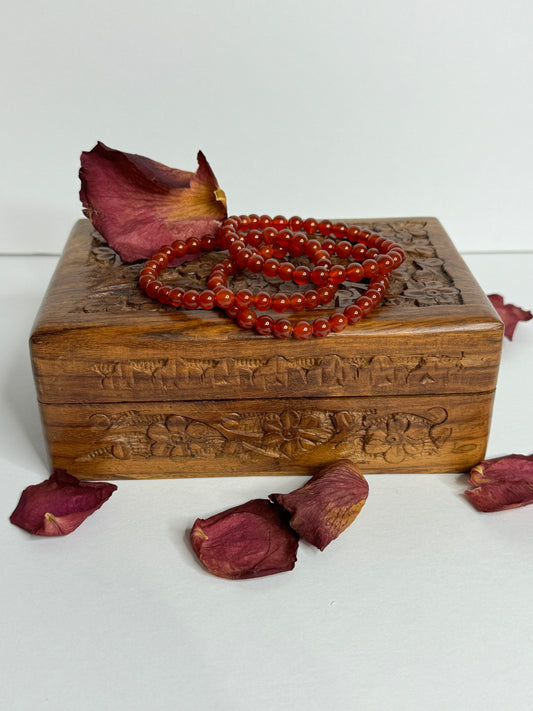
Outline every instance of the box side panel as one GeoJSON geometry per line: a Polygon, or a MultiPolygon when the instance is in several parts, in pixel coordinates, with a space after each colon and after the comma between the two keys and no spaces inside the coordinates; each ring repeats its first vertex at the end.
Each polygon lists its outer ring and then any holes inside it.
{"type": "Polygon", "coordinates": [[[352,458],[366,473],[397,472],[438,472],[465,471],[483,459],[489,430],[493,393],[480,393],[467,396],[457,395],[406,397],[248,400],[126,404],[41,405],[53,466],[66,468],[79,477],[92,479],[224,476],[260,474],[309,474],[314,468],[344,457],[352,458]]]}

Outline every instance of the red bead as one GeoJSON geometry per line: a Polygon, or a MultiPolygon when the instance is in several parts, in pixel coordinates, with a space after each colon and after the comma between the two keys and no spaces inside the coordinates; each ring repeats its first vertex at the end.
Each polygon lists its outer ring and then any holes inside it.
{"type": "Polygon", "coordinates": [[[183,293],[182,298],[182,302],[183,306],[187,309],[196,309],[198,306],[198,292],[195,290],[188,290],[183,293]]]}
{"type": "Polygon", "coordinates": [[[311,280],[314,284],[318,285],[322,285],[328,283],[328,271],[322,267],[317,266],[312,269],[311,274],[311,280]]]}
{"type": "Polygon", "coordinates": [[[254,324],[254,327],[257,333],[261,335],[270,335],[272,331],[274,320],[271,316],[266,315],[262,315],[257,318],[254,324]]]}
{"type": "Polygon", "coordinates": [[[348,227],[346,235],[348,239],[352,242],[354,242],[358,240],[360,233],[359,227],[355,226],[352,225],[348,227]]]}
{"type": "Polygon", "coordinates": [[[300,285],[304,285],[308,283],[310,279],[311,275],[311,271],[309,267],[304,266],[300,266],[295,269],[293,273],[292,278],[295,284],[300,285]]]}
{"type": "Polygon", "coordinates": [[[237,307],[241,309],[250,306],[253,302],[253,294],[250,290],[246,289],[241,289],[235,293],[235,303],[237,307]]]}
{"type": "Polygon", "coordinates": [[[320,317],[313,321],[312,327],[314,336],[319,337],[325,337],[330,333],[331,329],[328,319],[320,317]]]}
{"type": "Polygon", "coordinates": [[[370,237],[370,232],[363,230],[362,230],[359,235],[359,239],[363,242],[365,243],[367,242],[369,237],[370,237]]]}
{"type": "Polygon", "coordinates": [[[307,291],[304,295],[307,310],[312,310],[316,308],[320,305],[320,301],[319,296],[317,290],[312,289],[307,291]]]}
{"type": "Polygon", "coordinates": [[[270,216],[266,215],[261,215],[260,218],[260,225],[263,229],[272,225],[272,219],[270,216]]]}
{"type": "Polygon", "coordinates": [[[394,264],[394,268],[398,267],[402,264],[405,259],[405,254],[402,250],[401,253],[397,248],[388,252],[388,256],[392,259],[394,264]]]}
{"type": "Polygon", "coordinates": [[[332,332],[340,332],[345,329],[348,322],[347,318],[344,314],[339,312],[334,312],[329,318],[329,322],[332,332]]]}
{"type": "Polygon", "coordinates": [[[289,248],[289,252],[292,257],[298,257],[302,255],[308,240],[305,234],[301,232],[296,232],[298,233],[293,234],[289,248]]]}
{"type": "Polygon", "coordinates": [[[364,276],[364,269],[360,264],[355,262],[350,264],[346,269],[346,277],[349,281],[353,282],[357,282],[361,280],[364,276]]]}
{"type": "Polygon", "coordinates": [[[364,295],[356,299],[355,304],[361,308],[363,314],[368,314],[373,308],[373,304],[370,298],[369,298],[364,295]]]}
{"type": "Polygon", "coordinates": [[[272,309],[277,312],[281,313],[285,311],[289,308],[290,304],[289,298],[284,292],[279,292],[272,297],[272,309]]]}
{"type": "Polygon", "coordinates": [[[288,223],[287,218],[283,217],[285,216],[278,215],[273,218],[272,223],[273,227],[279,230],[286,228],[288,223]]]}
{"type": "Polygon", "coordinates": [[[266,245],[262,245],[259,251],[260,254],[265,260],[273,257],[273,247],[268,244],[264,244],[266,245]]]}
{"type": "Polygon", "coordinates": [[[239,221],[239,229],[241,230],[245,230],[249,228],[250,226],[250,219],[248,215],[240,215],[238,219],[239,221]]]}
{"type": "Polygon", "coordinates": [[[160,266],[156,261],[152,259],[153,260],[148,260],[145,264],[143,268],[147,270],[151,270],[158,274],[160,271],[160,266]]]}
{"type": "Polygon", "coordinates": [[[215,274],[211,274],[207,281],[207,285],[208,289],[214,290],[218,287],[225,286],[226,282],[225,276],[217,272],[215,274]]]}
{"type": "Polygon", "coordinates": [[[139,286],[141,289],[146,290],[146,288],[154,279],[153,275],[147,274],[141,274],[138,281],[139,286]]]}
{"type": "Polygon", "coordinates": [[[321,248],[321,249],[316,250],[314,254],[313,255],[313,262],[316,266],[318,264],[320,260],[324,260],[324,259],[330,262],[330,253],[327,251],[321,248]]]}
{"type": "Polygon", "coordinates": [[[241,328],[247,329],[251,329],[257,319],[257,315],[253,310],[248,308],[246,309],[240,310],[237,316],[237,322],[241,328]]]}
{"type": "Polygon", "coordinates": [[[365,245],[359,243],[352,246],[351,253],[351,257],[356,260],[360,260],[366,257],[367,249],[365,245]]]}
{"type": "Polygon", "coordinates": [[[372,259],[367,259],[363,261],[362,266],[364,270],[364,274],[367,279],[379,273],[379,268],[376,260],[372,259]]]}
{"type": "Polygon", "coordinates": [[[278,277],[285,281],[291,280],[295,269],[293,265],[289,262],[284,262],[279,265],[278,270],[278,277]]]}
{"type": "Polygon", "coordinates": [[[174,258],[175,253],[172,247],[168,245],[161,247],[159,251],[160,253],[166,255],[170,259],[174,258]]]}
{"type": "Polygon", "coordinates": [[[230,256],[234,259],[235,259],[240,252],[244,249],[245,249],[245,245],[244,241],[240,240],[236,240],[238,241],[235,241],[229,246],[228,251],[230,256]]]}
{"type": "Polygon", "coordinates": [[[287,251],[286,248],[278,244],[274,244],[276,245],[273,245],[273,254],[274,258],[280,259],[284,259],[287,251]]]}
{"type": "Polygon", "coordinates": [[[201,240],[195,237],[191,237],[186,240],[187,250],[187,254],[195,254],[201,250],[201,240]]]}
{"type": "Polygon", "coordinates": [[[264,228],[262,234],[264,243],[268,245],[268,244],[272,244],[275,242],[277,235],[277,230],[273,227],[269,226],[264,228]]]}
{"type": "Polygon", "coordinates": [[[374,307],[378,305],[381,301],[382,297],[382,295],[378,290],[374,289],[367,289],[365,293],[365,297],[371,300],[374,307]]]}
{"type": "Polygon", "coordinates": [[[354,304],[347,306],[344,310],[344,314],[347,318],[348,324],[352,325],[360,321],[363,317],[363,313],[360,307],[354,304]]]}
{"type": "Polygon", "coordinates": [[[180,307],[182,304],[182,296],[185,291],[181,288],[178,287],[171,289],[167,297],[169,303],[176,307],[180,307]]]}
{"type": "Polygon", "coordinates": [[[329,286],[321,286],[317,291],[319,299],[319,303],[322,305],[328,304],[334,297],[336,292],[336,288],[329,286]]]}
{"type": "Polygon", "coordinates": [[[259,254],[252,254],[248,260],[247,267],[249,271],[253,273],[257,273],[261,272],[263,267],[264,261],[264,257],[259,254]]]}
{"type": "Polygon", "coordinates": [[[344,259],[349,257],[352,251],[352,245],[348,240],[343,240],[336,245],[336,253],[339,257],[344,259]]]}
{"type": "Polygon", "coordinates": [[[203,290],[198,296],[198,303],[199,307],[205,310],[210,310],[214,308],[215,304],[215,293],[210,290],[203,290]]]}
{"type": "Polygon", "coordinates": [[[253,213],[249,215],[250,225],[253,227],[259,227],[261,223],[261,218],[256,214],[253,213]]]}
{"type": "Polygon", "coordinates": [[[245,248],[240,250],[240,251],[235,258],[235,261],[240,268],[246,268],[248,264],[248,261],[252,255],[252,251],[248,248],[245,248]]]}
{"type": "Polygon", "coordinates": [[[332,223],[328,220],[324,220],[318,223],[318,230],[321,234],[325,236],[329,235],[332,231],[332,227],[333,227],[332,223]]]}
{"type": "Polygon", "coordinates": [[[202,251],[208,252],[214,250],[216,245],[216,238],[212,235],[204,235],[200,241],[200,246],[202,251]]]}
{"type": "Polygon", "coordinates": [[[147,286],[145,290],[146,294],[150,297],[153,298],[157,298],[157,294],[159,290],[162,286],[161,282],[160,282],[156,280],[152,280],[147,286]]]}
{"type": "Polygon", "coordinates": [[[161,303],[166,304],[170,303],[168,300],[168,296],[171,290],[171,287],[167,286],[162,286],[159,290],[157,294],[157,298],[161,303]]]}
{"type": "Polygon", "coordinates": [[[387,254],[380,254],[376,259],[380,273],[385,274],[391,271],[394,265],[392,258],[387,254]]]}
{"type": "Polygon", "coordinates": [[[294,292],[289,296],[290,306],[291,310],[297,312],[302,310],[306,308],[306,303],[305,298],[303,294],[299,292],[294,292]]]}
{"type": "Polygon", "coordinates": [[[310,235],[314,234],[317,230],[318,226],[318,222],[314,219],[313,218],[309,218],[304,221],[303,226],[306,233],[310,235]]]}
{"type": "Polygon", "coordinates": [[[340,284],[344,282],[346,278],[346,269],[339,265],[335,265],[330,269],[329,274],[329,279],[330,283],[335,284],[340,284]]]}
{"type": "Polygon", "coordinates": [[[246,244],[252,247],[259,248],[263,241],[263,236],[261,231],[255,229],[249,231],[246,236],[245,239],[246,244]]]}
{"type": "Polygon", "coordinates": [[[270,309],[272,302],[271,296],[265,291],[261,291],[255,295],[253,301],[254,305],[256,309],[261,311],[270,309]]]}
{"type": "Polygon", "coordinates": [[[370,247],[367,251],[366,257],[369,258],[375,259],[376,256],[380,253],[378,249],[375,247],[370,247]]]}
{"type": "Polygon", "coordinates": [[[332,229],[333,234],[338,238],[341,238],[345,236],[347,232],[347,226],[345,223],[339,222],[338,223],[334,223],[332,229]]]}
{"type": "Polygon", "coordinates": [[[313,334],[313,329],[310,323],[306,321],[298,321],[293,328],[293,334],[294,338],[301,340],[306,340],[310,338],[313,334]]]}
{"type": "Polygon", "coordinates": [[[282,229],[278,234],[277,241],[276,239],[277,244],[287,249],[291,243],[293,235],[291,231],[287,229],[282,229]]]}
{"type": "Polygon", "coordinates": [[[268,277],[273,277],[277,276],[279,264],[276,259],[269,259],[264,262],[263,267],[263,273],[268,277]]]}
{"type": "Polygon", "coordinates": [[[234,304],[232,304],[232,305],[224,309],[224,310],[226,314],[229,318],[236,319],[240,311],[240,309],[234,304]]]}
{"type": "Polygon", "coordinates": [[[321,244],[317,239],[312,239],[308,241],[305,247],[304,252],[308,257],[312,258],[314,254],[317,250],[321,249],[321,244]]]}
{"type": "Polygon", "coordinates": [[[215,297],[216,304],[221,308],[225,309],[233,305],[235,297],[232,291],[228,288],[222,288],[216,292],[215,297]]]}
{"type": "Polygon", "coordinates": [[[275,337],[280,338],[289,338],[292,333],[292,325],[290,321],[286,319],[281,319],[274,321],[272,328],[272,332],[275,337]]]}
{"type": "Polygon", "coordinates": [[[326,239],[322,241],[321,245],[321,249],[326,251],[330,256],[334,254],[336,250],[337,244],[334,240],[328,239],[326,239]]]}
{"type": "Polygon", "coordinates": [[[302,229],[303,223],[303,219],[297,216],[292,216],[288,221],[289,226],[292,231],[295,232],[302,229]]]}
{"type": "Polygon", "coordinates": [[[172,243],[172,247],[174,251],[176,258],[181,258],[187,254],[187,243],[181,240],[177,240],[172,243]]]}

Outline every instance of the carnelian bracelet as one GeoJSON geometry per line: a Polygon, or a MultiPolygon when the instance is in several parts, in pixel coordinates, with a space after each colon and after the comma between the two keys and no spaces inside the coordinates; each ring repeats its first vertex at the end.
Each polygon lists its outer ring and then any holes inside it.
{"type": "Polygon", "coordinates": [[[178,240],[171,245],[162,247],[141,269],[138,285],[151,297],[158,299],[161,303],[189,309],[206,309],[221,308],[243,328],[254,328],[258,334],[286,338],[292,336],[303,340],[313,336],[323,337],[358,322],[381,302],[389,283],[389,274],[405,260],[402,247],[387,238],[341,222],[318,221],[311,219],[244,215],[226,218],[216,236],[209,235],[184,241],[178,240]],[[205,291],[164,286],[157,278],[163,269],[175,259],[215,250],[227,251],[228,256],[212,267],[205,291]],[[342,282],[360,282],[363,278],[370,279],[365,291],[342,311],[336,311],[328,317],[320,315],[311,322],[302,320],[293,324],[286,318],[276,319],[266,314],[258,315],[257,311],[272,310],[276,312],[309,310],[330,303],[342,282]],[[246,269],[253,273],[263,272],[266,277],[278,277],[283,281],[292,281],[297,285],[312,284],[312,289],[288,295],[282,292],[271,296],[265,290],[254,294],[246,288],[234,293],[227,285],[227,277],[246,269]],[[313,267],[293,265],[288,259],[306,255],[312,262],[313,267]],[[350,263],[345,267],[332,261],[335,256],[350,263]]]}

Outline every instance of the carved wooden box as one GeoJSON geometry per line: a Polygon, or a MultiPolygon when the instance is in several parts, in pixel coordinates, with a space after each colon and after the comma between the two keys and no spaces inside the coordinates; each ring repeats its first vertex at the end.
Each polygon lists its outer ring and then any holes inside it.
{"type": "MultiPolygon", "coordinates": [[[[219,311],[179,311],[150,300],[135,283],[141,264],[123,265],[85,219],[75,225],[41,307],[31,339],[31,352],[40,407],[52,465],[86,478],[200,476],[297,473],[307,474],[318,466],[346,456],[359,464],[364,472],[441,472],[466,470],[484,457],[499,363],[503,326],[436,218],[368,221],[364,223],[402,243],[408,258],[395,275],[384,304],[364,322],[324,339],[282,341],[243,330],[219,311]]],[[[165,272],[168,283],[202,287],[215,255],[207,254],[202,259],[165,272]]],[[[343,306],[354,299],[355,284],[339,288],[336,305],[343,306]]],[[[273,280],[264,286],[274,292],[279,288],[273,280]]],[[[246,277],[239,276],[234,287],[241,287],[246,277]]]]}

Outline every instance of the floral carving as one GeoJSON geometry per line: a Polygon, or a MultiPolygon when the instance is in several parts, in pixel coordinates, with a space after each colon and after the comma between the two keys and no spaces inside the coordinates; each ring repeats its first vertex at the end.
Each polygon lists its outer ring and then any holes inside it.
{"type": "Polygon", "coordinates": [[[321,427],[320,418],[311,412],[298,412],[294,410],[286,410],[280,414],[270,414],[265,416],[263,423],[263,435],[260,445],[268,451],[274,451],[279,450],[280,456],[293,459],[303,452],[309,451],[320,443],[328,440],[332,433],[321,427]]]}
{"type": "Polygon", "coordinates": [[[420,413],[396,412],[378,414],[372,409],[329,411],[306,408],[301,410],[287,409],[280,412],[248,413],[229,413],[207,421],[176,414],[146,416],[134,410],[111,417],[101,413],[95,413],[89,422],[97,435],[96,447],[78,459],[82,461],[95,458],[139,459],[162,458],[172,459],[209,458],[225,455],[241,458],[250,456],[292,462],[301,461],[310,451],[325,448],[337,457],[351,456],[362,462],[384,461],[392,464],[421,455],[428,456],[437,455],[451,434],[451,427],[444,426],[449,414],[442,408],[436,407],[420,413]]]}
{"type": "MultiPolygon", "coordinates": [[[[389,222],[359,223],[402,244],[408,259],[394,274],[383,305],[422,307],[462,302],[461,295],[447,271],[445,261],[441,258],[432,242],[427,222],[423,220],[396,220],[389,222]]],[[[88,312],[108,311],[114,313],[144,310],[156,311],[172,309],[148,297],[137,288],[137,279],[141,264],[123,264],[118,256],[97,232],[93,230],[88,262],[88,282],[94,287],[83,304],[73,305],[72,311],[82,310],[88,312]]],[[[220,259],[216,253],[211,253],[162,273],[161,278],[165,284],[181,286],[187,288],[202,288],[213,264],[220,259]]],[[[266,279],[262,274],[237,274],[233,279],[232,286],[235,290],[245,288],[260,289],[272,294],[279,290],[279,280],[266,279]]],[[[335,307],[343,308],[354,300],[361,292],[362,285],[346,283],[340,285],[335,298],[335,307]]],[[[283,282],[283,289],[290,292],[301,288],[291,282],[283,282]]]]}

